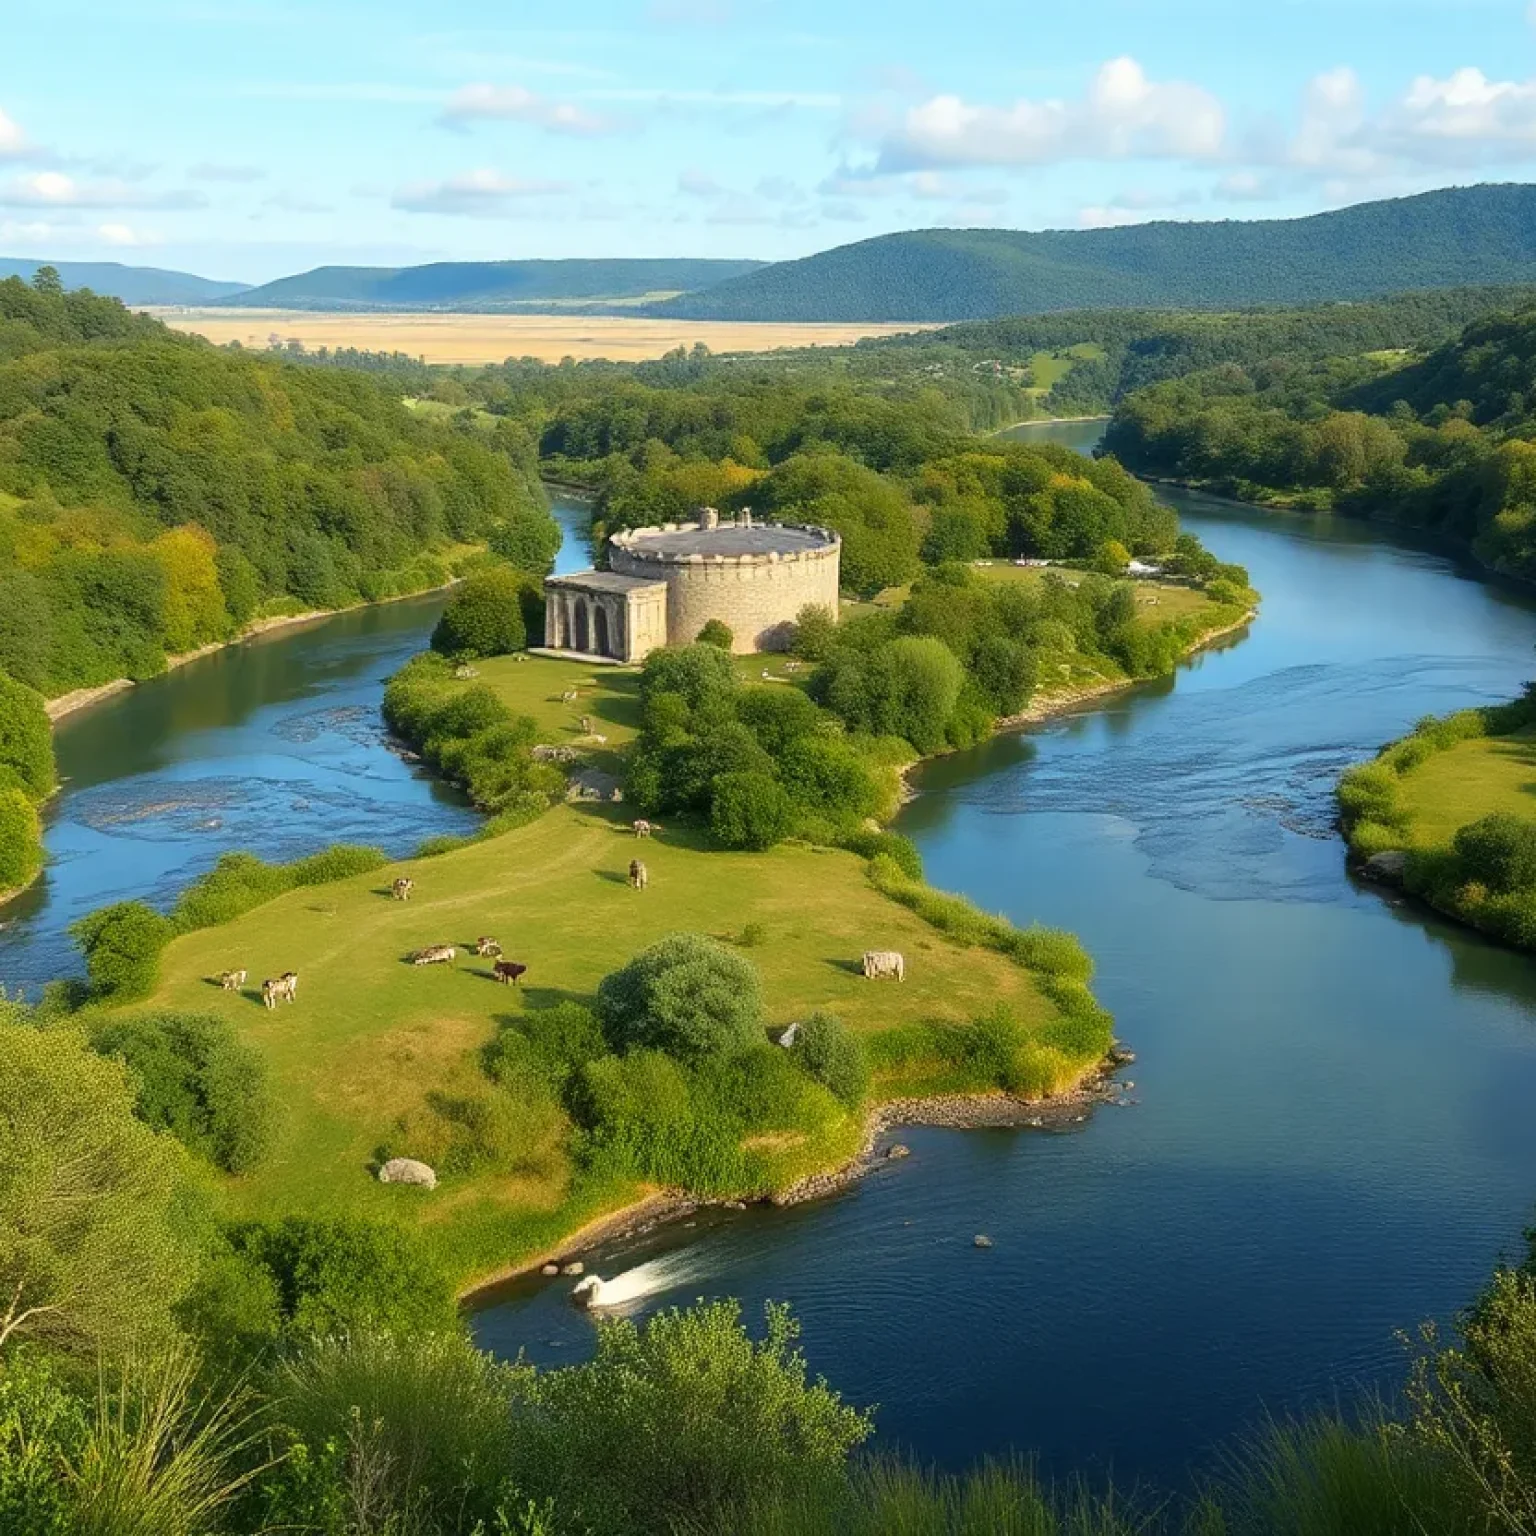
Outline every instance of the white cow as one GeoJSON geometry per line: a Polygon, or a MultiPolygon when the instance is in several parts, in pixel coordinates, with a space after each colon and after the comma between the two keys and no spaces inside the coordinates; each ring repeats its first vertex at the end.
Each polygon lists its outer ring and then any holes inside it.
{"type": "Polygon", "coordinates": [[[866,979],[876,979],[893,978],[900,982],[905,979],[905,964],[903,954],[895,951],[866,951],[863,957],[863,973],[866,979]]]}

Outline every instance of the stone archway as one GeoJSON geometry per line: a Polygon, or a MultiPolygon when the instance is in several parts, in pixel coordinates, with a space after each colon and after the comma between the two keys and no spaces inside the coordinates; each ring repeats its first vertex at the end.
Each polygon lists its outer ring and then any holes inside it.
{"type": "Polygon", "coordinates": [[[593,604],[593,654],[610,657],[617,654],[613,646],[610,630],[609,617],[605,603],[598,602],[593,604]]]}
{"type": "Polygon", "coordinates": [[[574,602],[572,647],[575,651],[586,654],[591,654],[589,611],[589,602],[583,595],[577,595],[574,602]]]}

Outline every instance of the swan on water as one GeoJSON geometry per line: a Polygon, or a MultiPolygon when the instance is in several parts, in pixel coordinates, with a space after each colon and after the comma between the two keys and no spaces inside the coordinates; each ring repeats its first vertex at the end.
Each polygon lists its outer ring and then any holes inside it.
{"type": "Polygon", "coordinates": [[[602,1306],[605,1283],[600,1276],[593,1274],[585,1277],[575,1286],[571,1294],[572,1300],[579,1306],[590,1309],[602,1306]]]}

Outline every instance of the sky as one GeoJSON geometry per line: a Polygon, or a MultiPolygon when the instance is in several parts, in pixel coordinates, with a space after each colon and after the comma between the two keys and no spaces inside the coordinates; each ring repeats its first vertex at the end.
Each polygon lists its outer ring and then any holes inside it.
{"type": "Polygon", "coordinates": [[[758,0],[49,0],[12,9],[0,41],[0,255],[121,261],[255,283],[322,264],[401,265],[437,260],[618,256],[794,257],[893,230],[920,227],[1088,228],[1146,220],[1286,217],[1448,185],[1536,179],[1536,1],[1511,0],[758,0]]]}

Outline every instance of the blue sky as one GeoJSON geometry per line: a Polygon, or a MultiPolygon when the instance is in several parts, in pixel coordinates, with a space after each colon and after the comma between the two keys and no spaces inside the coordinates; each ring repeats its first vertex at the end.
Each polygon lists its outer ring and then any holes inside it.
{"type": "Polygon", "coordinates": [[[398,264],[441,259],[630,255],[796,256],[889,230],[919,226],[1085,227],[1150,219],[1286,216],[1444,185],[1531,178],[1536,161],[1536,7],[1519,0],[967,0],[476,0],[46,0],[8,16],[0,62],[0,254],[158,264],[254,282],[323,263],[398,264]]]}

